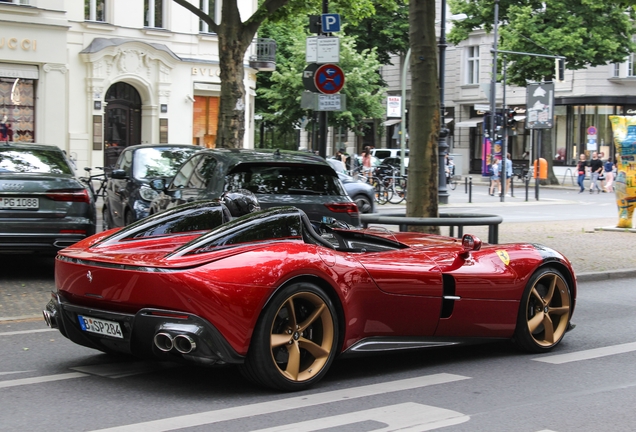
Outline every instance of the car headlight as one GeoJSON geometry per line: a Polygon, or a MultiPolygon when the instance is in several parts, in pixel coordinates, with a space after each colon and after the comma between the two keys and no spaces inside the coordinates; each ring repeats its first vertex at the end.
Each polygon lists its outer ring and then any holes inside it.
{"type": "Polygon", "coordinates": [[[140,190],[139,191],[140,197],[144,200],[148,201],[152,201],[154,198],[158,196],[158,192],[155,190],[147,186],[141,186],[140,190]]]}

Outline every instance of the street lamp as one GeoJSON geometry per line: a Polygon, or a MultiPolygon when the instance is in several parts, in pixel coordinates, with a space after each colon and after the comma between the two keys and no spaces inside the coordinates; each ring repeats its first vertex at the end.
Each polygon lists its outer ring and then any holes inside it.
{"type": "MultiPolygon", "coordinates": [[[[446,183],[446,175],[445,168],[446,162],[445,158],[448,153],[449,146],[447,142],[447,138],[449,131],[446,126],[445,119],[444,86],[445,88],[445,56],[447,44],[446,41],[446,0],[442,0],[441,3],[440,29],[440,33],[438,45],[439,49],[439,75],[440,105],[440,129],[438,139],[438,202],[442,204],[447,204],[449,196],[446,183]]],[[[451,17],[450,21],[455,21],[462,20],[468,17],[464,14],[459,14],[451,17]]]]}

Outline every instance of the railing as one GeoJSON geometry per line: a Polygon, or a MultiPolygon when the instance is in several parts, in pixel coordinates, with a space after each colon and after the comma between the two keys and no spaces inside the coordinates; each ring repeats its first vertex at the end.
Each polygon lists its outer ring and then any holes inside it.
{"type": "Polygon", "coordinates": [[[394,212],[396,213],[370,214],[361,214],[360,217],[362,223],[365,228],[371,223],[387,225],[398,225],[401,232],[407,231],[409,226],[445,226],[449,227],[449,235],[454,238],[455,228],[457,228],[457,238],[462,238],[465,226],[488,226],[488,243],[493,244],[498,244],[498,226],[503,222],[503,218],[497,215],[467,214],[462,213],[454,214],[440,214],[440,217],[436,218],[405,217],[404,212],[394,212]]]}
{"type": "Polygon", "coordinates": [[[255,55],[250,56],[250,64],[254,67],[262,71],[273,71],[276,67],[276,49],[277,45],[274,39],[267,38],[255,38],[256,47],[256,51],[255,55]]]}

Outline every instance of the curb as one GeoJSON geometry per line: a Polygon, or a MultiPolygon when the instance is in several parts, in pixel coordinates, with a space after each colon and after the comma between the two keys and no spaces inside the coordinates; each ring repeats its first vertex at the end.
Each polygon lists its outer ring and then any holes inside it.
{"type": "Polygon", "coordinates": [[[626,269],[622,270],[613,270],[601,272],[588,272],[576,274],[577,281],[582,282],[598,281],[620,279],[625,278],[636,277],[636,269],[626,269]]]}

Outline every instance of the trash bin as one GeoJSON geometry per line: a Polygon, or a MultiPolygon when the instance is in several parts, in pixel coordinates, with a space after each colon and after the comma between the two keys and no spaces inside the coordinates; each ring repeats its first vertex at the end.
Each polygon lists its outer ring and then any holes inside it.
{"type": "Polygon", "coordinates": [[[539,179],[546,179],[548,178],[547,173],[547,160],[543,158],[539,158],[539,159],[534,161],[533,166],[533,178],[537,179],[537,174],[539,179]],[[539,166],[537,169],[537,162],[539,162],[539,166]]]}

